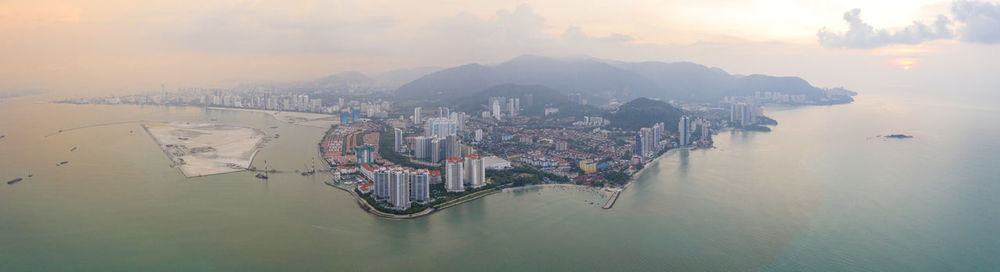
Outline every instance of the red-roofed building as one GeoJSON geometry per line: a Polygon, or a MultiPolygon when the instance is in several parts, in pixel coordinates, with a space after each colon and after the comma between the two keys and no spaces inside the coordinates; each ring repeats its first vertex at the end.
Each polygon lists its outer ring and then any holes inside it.
{"type": "Polygon", "coordinates": [[[373,188],[373,183],[369,183],[359,183],[357,187],[359,191],[363,194],[367,194],[372,192],[373,188]]]}

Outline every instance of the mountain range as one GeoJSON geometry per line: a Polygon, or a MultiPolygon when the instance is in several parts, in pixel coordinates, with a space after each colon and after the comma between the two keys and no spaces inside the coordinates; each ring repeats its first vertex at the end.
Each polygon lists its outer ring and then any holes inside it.
{"type": "Polygon", "coordinates": [[[723,70],[688,62],[631,62],[609,61],[590,58],[560,59],[540,56],[524,55],[496,65],[469,64],[445,69],[425,75],[398,88],[395,94],[401,99],[424,100],[439,100],[473,95],[498,85],[508,84],[545,86],[565,94],[577,93],[589,100],[599,103],[611,100],[627,101],[640,97],[646,97],[689,102],[716,102],[727,96],[752,96],[755,91],[772,91],[790,95],[804,95],[808,98],[826,97],[828,92],[851,93],[842,89],[825,89],[813,86],[803,79],[796,77],[779,77],[757,74],[745,76],[729,74],[723,70]]]}

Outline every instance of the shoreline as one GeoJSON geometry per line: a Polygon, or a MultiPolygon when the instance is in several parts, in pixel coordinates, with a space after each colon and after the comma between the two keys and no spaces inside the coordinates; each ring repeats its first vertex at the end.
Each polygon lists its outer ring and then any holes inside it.
{"type": "Polygon", "coordinates": [[[496,190],[491,192],[485,193],[437,208],[431,207],[416,213],[403,215],[387,213],[380,211],[369,204],[366,200],[362,198],[353,190],[336,185],[329,182],[323,182],[327,185],[344,191],[350,194],[361,209],[368,213],[380,218],[395,220],[414,219],[424,217],[455,206],[477,200],[486,196],[503,192],[503,190],[496,190]]]}
{"type": "Polygon", "coordinates": [[[329,182],[323,182],[327,185],[344,191],[350,194],[361,209],[368,213],[381,218],[396,220],[413,219],[424,217],[446,209],[470,202],[492,195],[504,192],[534,188],[556,187],[589,189],[597,192],[610,194],[608,201],[601,207],[606,210],[611,209],[617,200],[620,199],[621,193],[640,177],[644,174],[646,169],[653,164],[657,163],[663,158],[676,153],[681,148],[676,148],[667,151],[651,160],[651,162],[645,164],[644,168],[632,176],[628,182],[620,188],[600,187],[601,188],[583,185],[559,183],[545,184],[535,184],[517,187],[498,188],[494,191],[482,194],[437,208],[431,207],[417,213],[405,215],[401,215],[386,213],[378,210],[362,198],[353,190],[339,186],[329,182]]]}
{"type": "MultiPolygon", "coordinates": [[[[316,113],[274,110],[254,109],[218,107],[206,107],[207,109],[216,110],[237,111],[246,112],[261,113],[269,115],[277,121],[288,124],[327,129],[331,127],[313,124],[308,124],[308,122],[323,121],[319,119],[334,118],[338,118],[340,117],[330,114],[316,113]],[[286,114],[284,116],[291,116],[288,118],[295,118],[308,119],[304,121],[293,121],[280,118],[278,114],[286,114]]],[[[338,122],[329,124],[332,125],[339,124],[339,120],[338,122]]]]}

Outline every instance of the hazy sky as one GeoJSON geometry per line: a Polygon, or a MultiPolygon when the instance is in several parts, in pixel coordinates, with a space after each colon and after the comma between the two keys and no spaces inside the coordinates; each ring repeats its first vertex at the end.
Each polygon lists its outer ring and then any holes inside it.
{"type": "Polygon", "coordinates": [[[495,63],[523,54],[558,56],[589,55],[594,57],[624,60],[691,61],[742,74],[757,73],[800,76],[823,87],[878,88],[898,84],[921,84],[915,81],[958,82],[990,87],[997,85],[995,62],[1000,61],[1000,3],[985,1],[855,1],[774,0],[770,1],[511,1],[278,1],[45,1],[0,1],[0,91],[41,88],[64,92],[131,92],[158,89],[160,82],[172,86],[227,87],[246,80],[305,80],[343,71],[355,70],[371,74],[394,69],[427,66],[453,66],[472,62],[495,63]]]}

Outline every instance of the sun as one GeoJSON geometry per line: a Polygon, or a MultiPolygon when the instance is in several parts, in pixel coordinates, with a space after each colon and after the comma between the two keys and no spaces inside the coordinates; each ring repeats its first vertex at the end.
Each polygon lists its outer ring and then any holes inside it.
{"type": "Polygon", "coordinates": [[[918,62],[918,60],[917,59],[909,58],[896,58],[898,59],[893,59],[888,62],[892,66],[899,68],[903,70],[910,70],[915,67],[918,62]]]}

